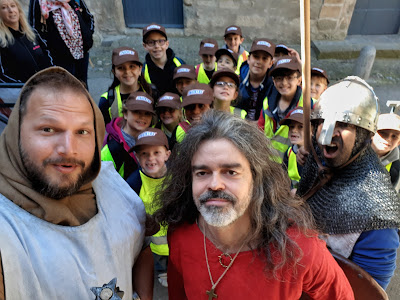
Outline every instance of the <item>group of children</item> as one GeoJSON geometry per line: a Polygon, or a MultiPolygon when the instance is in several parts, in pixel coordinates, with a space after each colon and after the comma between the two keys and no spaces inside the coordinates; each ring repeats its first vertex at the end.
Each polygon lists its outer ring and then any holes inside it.
{"type": "MultiPolygon", "coordinates": [[[[103,160],[113,161],[115,168],[143,200],[147,213],[151,214],[158,208],[151,205],[166,173],[167,161],[174,145],[181,142],[190,128],[196,124],[207,110],[214,109],[237,115],[257,125],[271,141],[272,146],[276,151],[276,161],[286,166],[294,189],[300,179],[296,161],[296,154],[299,147],[303,146],[303,96],[301,86],[301,62],[297,51],[284,45],[277,45],[265,38],[254,39],[249,53],[241,45],[244,39],[240,27],[233,25],[226,28],[224,38],[226,44],[220,49],[216,40],[208,38],[201,41],[199,52],[202,62],[195,66],[187,65],[170,50],[165,27],[153,23],[143,28],[143,45],[147,52],[145,63],[140,62],[137,51],[129,47],[122,47],[112,50],[112,71],[114,79],[107,92],[102,95],[99,105],[104,117],[107,133],[101,155],[103,160]]],[[[373,147],[389,171],[394,174],[394,185],[399,185],[398,175],[399,171],[400,117],[393,114],[381,116],[379,130],[373,140],[373,147]]],[[[166,237],[167,228],[162,228],[152,239],[150,245],[154,254],[158,279],[163,286],[167,286],[167,267],[168,247],[166,237]]],[[[330,83],[326,71],[319,68],[311,68],[311,106],[317,100],[330,83]]]]}

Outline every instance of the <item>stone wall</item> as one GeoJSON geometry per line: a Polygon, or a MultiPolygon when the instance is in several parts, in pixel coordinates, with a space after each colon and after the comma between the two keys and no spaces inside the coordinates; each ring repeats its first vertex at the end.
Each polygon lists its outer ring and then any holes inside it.
{"type": "MultiPolygon", "coordinates": [[[[204,36],[221,38],[226,27],[233,24],[240,26],[247,42],[257,37],[267,37],[277,42],[294,43],[300,43],[300,17],[299,0],[183,0],[184,10],[184,29],[168,29],[169,36],[204,36]]],[[[311,0],[311,39],[343,40],[346,36],[356,0],[311,0]]],[[[138,29],[125,28],[122,0],[85,0],[96,20],[96,35],[99,40],[106,35],[140,35],[142,30],[138,29]]],[[[27,8],[29,0],[21,0],[27,8]]]]}

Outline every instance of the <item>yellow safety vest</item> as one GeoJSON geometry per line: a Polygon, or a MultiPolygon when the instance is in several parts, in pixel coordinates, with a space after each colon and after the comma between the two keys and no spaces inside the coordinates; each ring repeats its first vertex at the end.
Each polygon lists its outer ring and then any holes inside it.
{"type": "MultiPolygon", "coordinates": [[[[203,63],[196,65],[197,80],[200,84],[201,83],[209,84],[210,80],[207,75],[204,68],[204,63],[203,63]]],[[[217,71],[217,63],[215,63],[215,66],[214,71],[217,71]]]]}
{"type": "Polygon", "coordinates": [[[289,177],[291,180],[293,188],[297,188],[297,186],[301,178],[301,176],[299,175],[296,157],[296,155],[292,149],[292,147],[291,147],[287,150],[288,160],[288,164],[287,169],[288,167],[288,173],[289,177]]]}
{"type": "Polygon", "coordinates": [[[233,114],[240,116],[243,119],[245,119],[247,114],[247,112],[243,109],[238,108],[231,106],[230,107],[230,113],[233,114]]]}
{"type": "MultiPolygon", "coordinates": [[[[114,97],[115,97],[114,101],[108,110],[109,110],[110,119],[112,119],[119,116],[120,117],[122,117],[123,116],[122,111],[122,102],[120,92],[120,85],[119,85],[114,88],[114,97]],[[117,113],[117,108],[118,110],[118,116],[117,113]]],[[[107,99],[108,101],[108,92],[106,92],[102,94],[101,97],[107,99]]]]}
{"type": "Polygon", "coordinates": [[[248,58],[249,53],[246,50],[238,57],[237,68],[235,72],[238,75],[240,75],[240,68],[244,61],[245,62],[248,58]]]}
{"type": "MultiPolygon", "coordinates": [[[[117,167],[113,157],[109,148],[107,144],[102,148],[101,153],[101,161],[112,161],[114,165],[114,169],[115,168],[117,167]]],[[[124,163],[123,163],[120,168],[119,170],[116,170],[120,175],[123,179],[124,177],[124,163]]]]}
{"type": "MultiPolygon", "coordinates": [[[[150,84],[152,83],[150,77],[149,71],[148,68],[148,64],[145,64],[145,66],[144,77],[147,83],[150,84]]],[[[181,62],[175,57],[174,56],[173,61],[176,66],[177,67],[181,66],[181,62]]]]}
{"type": "MultiPolygon", "coordinates": [[[[175,132],[176,136],[176,141],[179,143],[181,143],[185,137],[186,136],[186,132],[180,124],[177,127],[176,134],[175,132]]],[[[183,122],[187,122],[189,125],[190,127],[190,123],[186,121],[183,122]]]]}
{"type": "Polygon", "coordinates": [[[386,170],[389,172],[390,172],[392,164],[392,162],[391,162],[385,166],[386,170]]]}
{"type": "MultiPolygon", "coordinates": [[[[159,178],[157,179],[146,176],[142,171],[139,171],[142,183],[141,190],[140,188],[139,196],[142,200],[144,204],[146,213],[152,215],[159,207],[154,206],[154,198],[155,194],[161,187],[164,178],[159,178]]],[[[155,234],[151,237],[151,241],[150,246],[153,253],[160,255],[167,256],[169,255],[169,251],[167,239],[167,226],[160,226],[160,230],[155,234]]]]}
{"type": "MultiPolygon", "coordinates": [[[[279,156],[274,158],[278,163],[282,163],[283,158],[284,154],[287,150],[291,144],[288,137],[288,133],[289,127],[286,125],[281,125],[277,124],[277,129],[274,133],[274,122],[265,112],[269,109],[268,99],[266,96],[263,102],[263,113],[265,122],[264,129],[265,136],[270,139],[272,147],[278,151],[279,156]]],[[[298,102],[297,107],[303,107],[303,95],[302,93],[298,102]]]]}

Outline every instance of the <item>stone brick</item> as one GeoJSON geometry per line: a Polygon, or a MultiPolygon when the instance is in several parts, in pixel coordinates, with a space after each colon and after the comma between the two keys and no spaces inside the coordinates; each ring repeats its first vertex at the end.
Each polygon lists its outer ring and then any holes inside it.
{"type": "Polygon", "coordinates": [[[325,19],[320,19],[319,21],[318,19],[317,25],[318,29],[322,31],[331,31],[335,30],[337,26],[337,22],[335,20],[325,19]]]}
{"type": "Polygon", "coordinates": [[[341,4],[345,3],[345,0],[324,0],[324,4],[341,4]]]}
{"type": "Polygon", "coordinates": [[[215,7],[215,1],[213,0],[198,0],[197,3],[198,6],[215,7]]]}
{"type": "Polygon", "coordinates": [[[252,15],[248,16],[240,15],[241,16],[237,16],[236,23],[239,26],[246,26],[249,24],[251,24],[256,28],[264,27],[266,18],[262,15],[263,16],[252,15]]]}
{"type": "Polygon", "coordinates": [[[332,6],[330,6],[324,5],[321,10],[319,17],[321,19],[338,19],[341,15],[342,6],[336,6],[338,5],[332,6]]]}

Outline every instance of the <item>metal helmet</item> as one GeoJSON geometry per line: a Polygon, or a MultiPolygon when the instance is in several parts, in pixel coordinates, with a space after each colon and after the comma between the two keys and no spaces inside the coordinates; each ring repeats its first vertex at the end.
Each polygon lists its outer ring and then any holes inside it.
{"type": "Polygon", "coordinates": [[[373,88],[360,78],[356,76],[349,76],[325,90],[319,100],[315,105],[311,116],[311,120],[323,119],[324,121],[318,142],[322,145],[330,145],[336,122],[348,123],[365,129],[373,133],[376,132],[377,123],[379,112],[379,108],[378,99],[373,90],[373,88]]]}

